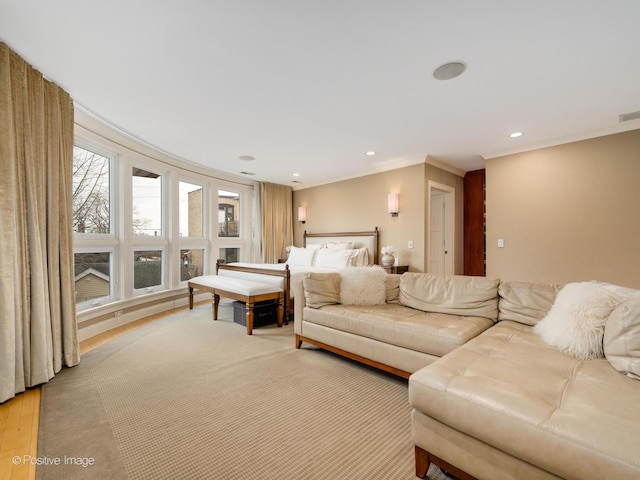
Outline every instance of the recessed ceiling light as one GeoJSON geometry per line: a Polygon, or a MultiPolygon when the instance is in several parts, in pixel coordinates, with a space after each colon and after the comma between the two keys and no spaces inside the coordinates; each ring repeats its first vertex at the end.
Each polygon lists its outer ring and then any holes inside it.
{"type": "Polygon", "coordinates": [[[459,76],[467,69],[466,64],[459,62],[449,62],[442,65],[435,69],[433,73],[433,77],[438,80],[450,80],[459,76]]]}
{"type": "Polygon", "coordinates": [[[242,155],[237,158],[244,161],[251,161],[255,160],[255,157],[247,155],[242,155]]]}
{"type": "Polygon", "coordinates": [[[514,132],[509,135],[510,138],[517,138],[522,136],[525,134],[522,132],[514,132]]]}
{"type": "Polygon", "coordinates": [[[368,156],[373,156],[377,153],[374,151],[367,151],[366,154],[368,156]]]}
{"type": "Polygon", "coordinates": [[[299,177],[301,175],[298,173],[293,173],[294,178],[295,177],[299,177]]]}

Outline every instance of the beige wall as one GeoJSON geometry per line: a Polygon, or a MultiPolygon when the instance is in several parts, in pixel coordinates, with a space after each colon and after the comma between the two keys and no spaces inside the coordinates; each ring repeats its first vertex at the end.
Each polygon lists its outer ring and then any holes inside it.
{"type": "Polygon", "coordinates": [[[457,231],[459,250],[459,270],[462,271],[462,178],[428,164],[419,164],[408,167],[320,186],[294,191],[293,201],[294,209],[294,237],[296,245],[302,245],[303,230],[316,233],[371,230],[377,226],[380,230],[380,246],[393,245],[401,265],[409,265],[412,271],[425,271],[426,246],[426,227],[428,221],[426,209],[426,184],[429,179],[447,185],[456,187],[456,207],[459,211],[460,227],[457,231]],[[394,218],[387,213],[387,194],[399,192],[399,216],[394,218]],[[307,207],[307,222],[302,226],[297,220],[297,209],[300,205],[307,207]],[[413,249],[408,248],[409,239],[415,244],[413,249]]]}
{"type": "Polygon", "coordinates": [[[640,289],[640,130],[627,132],[488,160],[486,167],[487,249],[487,277],[495,278],[562,283],[585,280],[600,280],[640,289]],[[505,240],[505,248],[496,248],[499,237],[505,240]]]}

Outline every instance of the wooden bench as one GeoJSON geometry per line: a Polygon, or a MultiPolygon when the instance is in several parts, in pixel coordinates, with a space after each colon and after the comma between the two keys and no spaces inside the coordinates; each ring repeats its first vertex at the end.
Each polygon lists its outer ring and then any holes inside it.
{"type": "Polygon", "coordinates": [[[247,334],[252,335],[254,316],[254,307],[256,302],[274,300],[278,302],[277,313],[277,317],[278,327],[282,327],[283,323],[284,303],[284,290],[276,286],[245,279],[215,275],[206,275],[193,278],[188,282],[189,296],[189,309],[193,309],[193,293],[194,289],[202,290],[211,292],[213,296],[213,319],[218,320],[218,308],[220,297],[229,298],[240,301],[245,302],[247,307],[247,334]]]}

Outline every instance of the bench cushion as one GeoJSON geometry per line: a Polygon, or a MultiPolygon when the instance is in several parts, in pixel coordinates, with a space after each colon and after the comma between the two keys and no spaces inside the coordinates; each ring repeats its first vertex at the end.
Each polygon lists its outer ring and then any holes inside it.
{"type": "Polygon", "coordinates": [[[197,287],[198,286],[215,289],[249,297],[254,296],[272,293],[283,292],[282,288],[275,285],[237,278],[214,275],[208,275],[193,278],[189,281],[189,285],[197,287]]]}

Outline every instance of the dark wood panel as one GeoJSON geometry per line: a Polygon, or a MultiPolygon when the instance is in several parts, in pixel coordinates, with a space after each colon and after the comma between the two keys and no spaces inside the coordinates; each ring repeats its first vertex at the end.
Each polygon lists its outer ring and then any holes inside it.
{"type": "Polygon", "coordinates": [[[472,171],[466,173],[464,179],[464,275],[486,276],[485,253],[486,248],[485,237],[485,169],[472,171]]]}

